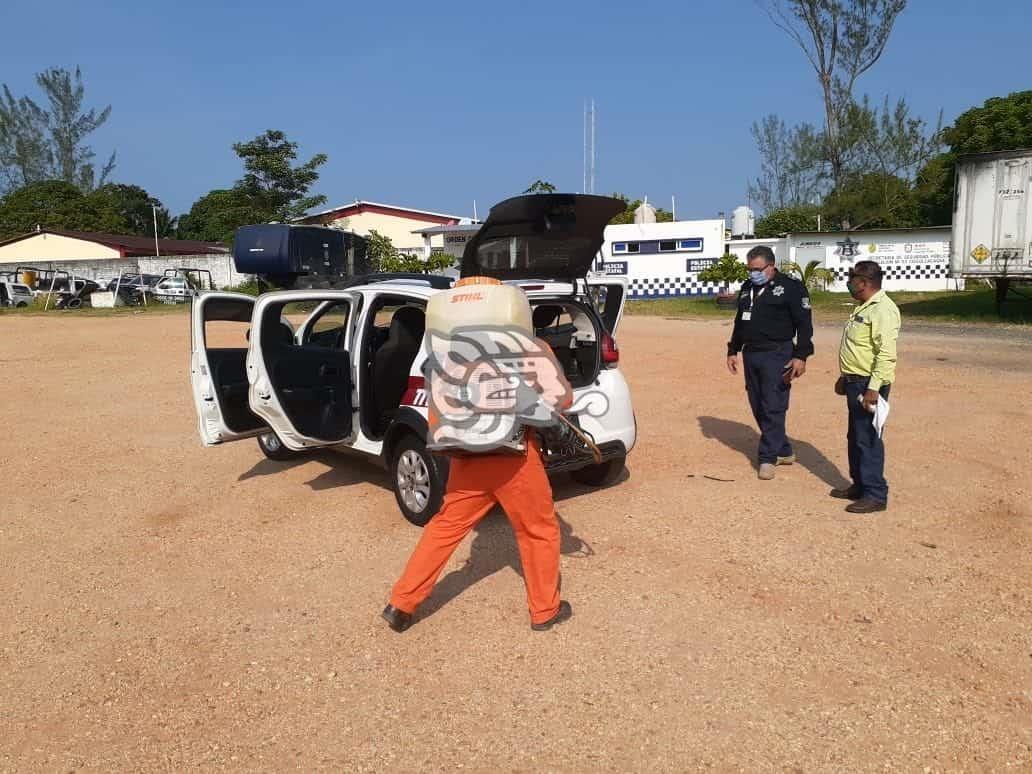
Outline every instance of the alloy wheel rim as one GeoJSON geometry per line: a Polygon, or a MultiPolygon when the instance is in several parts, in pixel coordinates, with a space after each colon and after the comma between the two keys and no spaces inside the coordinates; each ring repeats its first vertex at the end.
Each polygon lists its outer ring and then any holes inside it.
{"type": "Polygon", "coordinates": [[[430,478],[428,469],[424,459],[419,453],[413,450],[406,450],[399,459],[397,469],[397,482],[399,494],[407,508],[417,513],[425,509],[429,503],[430,495],[430,478]]]}

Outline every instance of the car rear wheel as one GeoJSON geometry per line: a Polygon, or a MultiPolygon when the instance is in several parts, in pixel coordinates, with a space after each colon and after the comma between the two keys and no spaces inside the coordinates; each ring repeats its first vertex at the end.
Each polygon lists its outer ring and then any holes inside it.
{"type": "Polygon", "coordinates": [[[257,441],[260,448],[263,453],[267,458],[279,461],[284,461],[291,460],[297,457],[302,452],[297,452],[286,447],[274,432],[270,432],[258,436],[257,441]]]}
{"type": "Polygon", "coordinates": [[[601,487],[615,483],[624,470],[626,458],[622,456],[599,464],[577,469],[570,472],[571,478],[577,482],[588,486],[601,487]]]}
{"type": "Polygon", "coordinates": [[[396,445],[392,451],[390,469],[392,485],[399,507],[407,520],[417,526],[425,526],[441,507],[447,478],[447,462],[429,452],[423,442],[414,435],[406,435],[396,445]]]}

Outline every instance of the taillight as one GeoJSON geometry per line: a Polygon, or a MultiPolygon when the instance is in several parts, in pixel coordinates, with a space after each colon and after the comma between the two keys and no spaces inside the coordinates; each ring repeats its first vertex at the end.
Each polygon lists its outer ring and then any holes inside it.
{"type": "Polygon", "coordinates": [[[616,365],[619,361],[619,350],[613,337],[608,333],[603,333],[601,341],[601,358],[604,365],[609,366],[616,365]]]}

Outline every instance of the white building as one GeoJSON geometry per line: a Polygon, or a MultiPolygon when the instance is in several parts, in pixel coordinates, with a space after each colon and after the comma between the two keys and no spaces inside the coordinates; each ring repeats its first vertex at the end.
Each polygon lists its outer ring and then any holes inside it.
{"type": "Polygon", "coordinates": [[[717,261],[725,251],[725,223],[720,219],[611,225],[606,227],[597,269],[611,275],[627,276],[629,283],[629,298],[637,299],[715,294],[719,284],[703,282],[698,279],[698,273],[717,261]]]}
{"type": "MultiPolygon", "coordinates": [[[[422,254],[424,240],[414,235],[422,233],[422,229],[433,229],[439,226],[468,223],[472,220],[463,216],[416,209],[396,205],[358,200],[352,203],[335,207],[300,218],[297,222],[310,225],[323,225],[341,229],[365,236],[374,231],[390,238],[394,247],[403,252],[422,254]]],[[[436,232],[430,239],[433,248],[444,247],[444,236],[436,232]]]]}

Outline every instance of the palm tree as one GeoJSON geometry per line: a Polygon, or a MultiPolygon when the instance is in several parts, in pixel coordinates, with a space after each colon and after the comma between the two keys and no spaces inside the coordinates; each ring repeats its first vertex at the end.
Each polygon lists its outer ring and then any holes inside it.
{"type": "Polygon", "coordinates": [[[794,262],[782,264],[781,271],[800,280],[809,291],[816,290],[819,283],[825,291],[828,283],[835,281],[835,274],[832,270],[822,267],[820,260],[813,260],[808,263],[805,268],[794,262]]]}

